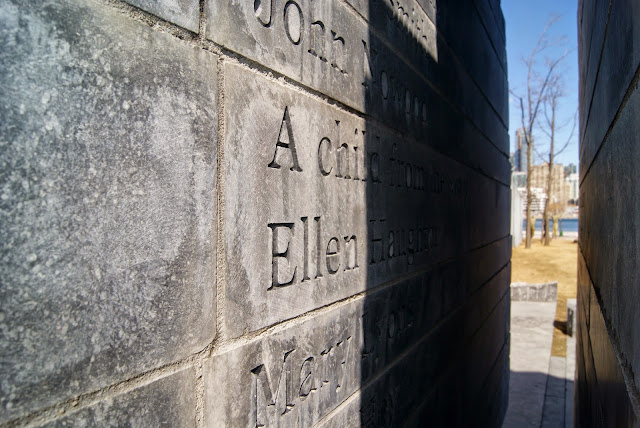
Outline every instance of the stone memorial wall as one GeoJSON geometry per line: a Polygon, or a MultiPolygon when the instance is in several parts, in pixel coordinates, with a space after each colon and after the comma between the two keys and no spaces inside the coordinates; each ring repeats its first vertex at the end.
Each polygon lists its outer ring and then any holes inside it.
{"type": "Polygon", "coordinates": [[[126,0],[47,0],[31,3],[9,0],[0,5],[0,86],[4,95],[0,108],[0,424],[51,426],[129,425],[134,426],[500,426],[506,408],[509,373],[510,177],[504,24],[498,0],[451,1],[419,0],[126,0]]]}
{"type": "Polygon", "coordinates": [[[636,2],[624,1],[611,3],[583,0],[578,7],[580,82],[580,203],[578,274],[575,422],[577,426],[639,426],[640,420],[640,324],[637,317],[640,306],[640,271],[638,267],[640,200],[637,195],[640,184],[640,92],[638,88],[640,57],[640,5],[636,2]]]}

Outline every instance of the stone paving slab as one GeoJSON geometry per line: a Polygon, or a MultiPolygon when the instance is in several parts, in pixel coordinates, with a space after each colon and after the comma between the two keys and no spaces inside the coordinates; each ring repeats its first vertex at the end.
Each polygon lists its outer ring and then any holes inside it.
{"type": "Polygon", "coordinates": [[[510,359],[511,371],[509,391],[509,405],[504,422],[503,427],[517,427],[534,426],[539,427],[541,423],[550,359],[553,330],[553,324],[556,308],[556,302],[532,302],[512,301],[511,306],[511,344],[510,359]]]}

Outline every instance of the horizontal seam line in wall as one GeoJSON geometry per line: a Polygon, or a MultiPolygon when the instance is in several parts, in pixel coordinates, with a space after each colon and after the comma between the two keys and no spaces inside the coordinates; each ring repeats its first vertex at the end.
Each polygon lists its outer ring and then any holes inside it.
{"type": "MultiPolygon", "coordinates": [[[[490,43],[495,54],[498,59],[498,62],[505,75],[509,74],[507,72],[506,64],[503,64],[497,49],[494,43],[494,41],[490,34],[484,19],[477,5],[477,0],[473,0],[473,5],[477,15],[490,43]]],[[[501,42],[506,42],[500,36],[501,42]]]]}
{"type": "MultiPolygon", "coordinates": [[[[591,46],[593,42],[594,35],[593,26],[593,21],[592,23],[591,31],[589,34],[589,43],[587,53],[587,58],[585,63],[585,67],[589,67],[589,65],[591,58],[591,46]]],[[[597,2],[593,2],[591,14],[595,19],[595,11],[597,7],[597,2]]],[[[604,39],[603,43],[600,49],[600,55],[602,55],[602,51],[604,44],[604,39]]],[[[582,129],[579,129],[579,136],[582,135],[583,131],[582,129]]],[[[606,33],[603,29],[603,38],[606,33]]],[[[611,2],[608,7],[611,8],[611,2]]],[[[587,76],[585,73],[585,80],[587,76]]],[[[607,21],[609,19],[607,15],[607,21]]],[[[591,89],[590,92],[594,92],[591,89]]],[[[583,94],[583,96],[585,95],[587,94],[583,94]]],[[[605,27],[606,29],[606,22],[605,27]]],[[[595,80],[594,83],[595,86],[595,80]]],[[[599,63],[598,66],[599,68],[599,63]]],[[[587,72],[588,74],[588,69],[587,72]]]]}
{"type": "MultiPolygon", "coordinates": [[[[592,279],[593,278],[588,264],[581,247],[579,245],[579,250],[584,261],[585,268],[587,272],[589,282],[590,292],[594,293],[598,304],[598,309],[603,319],[609,341],[616,358],[619,370],[623,377],[630,405],[636,417],[640,419],[640,392],[637,387],[632,373],[630,369],[626,367],[626,360],[618,342],[618,337],[615,329],[610,325],[610,321],[606,315],[606,313],[603,309],[603,305],[601,296],[592,279]]],[[[593,368],[596,375],[596,383],[598,375],[593,355],[593,351],[591,351],[592,363],[593,368]]],[[[590,331],[586,333],[589,341],[589,348],[593,350],[590,331]]],[[[592,324],[590,317],[590,327],[592,324]]]]}
{"type": "MultiPolygon", "coordinates": [[[[510,264],[508,262],[501,267],[487,280],[480,286],[470,294],[453,310],[440,320],[427,332],[401,353],[388,364],[364,383],[348,397],[331,410],[314,425],[324,423],[353,401],[360,393],[374,384],[388,373],[392,369],[408,356],[426,340],[436,333],[459,314],[466,306],[470,304],[474,297],[483,290],[483,288],[501,273],[510,264]]],[[[480,331],[486,320],[490,318],[497,308],[509,293],[508,289],[491,309],[475,331],[466,338],[465,344],[470,343],[475,335],[480,331]]],[[[461,350],[458,354],[455,355],[454,362],[449,366],[455,366],[465,350],[461,350]]]]}
{"type": "MultiPolygon", "coordinates": [[[[234,339],[216,349],[210,344],[200,351],[185,358],[139,374],[131,378],[123,380],[96,390],[84,393],[12,420],[6,423],[19,425],[40,424],[74,413],[106,399],[116,397],[171,375],[190,368],[195,369],[195,364],[200,356],[205,356],[205,360],[232,350],[244,345],[282,330],[298,325],[319,314],[330,311],[354,301],[394,286],[404,281],[436,269],[441,266],[502,241],[507,240],[509,236],[505,236],[456,256],[438,262],[419,271],[413,272],[352,296],[305,313],[291,319],[286,320],[260,330],[254,337],[242,337],[234,339]],[[236,345],[231,347],[231,342],[236,345]],[[60,415],[59,410],[64,410],[60,415]]],[[[493,275],[470,293],[462,303],[434,326],[422,337],[416,342],[415,346],[449,321],[479,292],[509,265],[510,261],[498,268],[493,275]]],[[[490,311],[485,320],[491,315],[499,303],[503,300],[504,295],[490,311]]],[[[468,342],[472,339],[481,327],[469,335],[468,342]]],[[[376,375],[375,379],[380,378],[376,375]]]]}
{"type": "MultiPolygon", "coordinates": [[[[434,146],[421,141],[411,135],[406,131],[396,128],[388,123],[355,109],[327,95],[281,73],[271,69],[258,62],[243,56],[210,40],[201,40],[198,35],[169,22],[163,20],[143,10],[135,8],[122,0],[106,0],[108,5],[129,13],[129,18],[143,23],[150,26],[157,24],[162,24],[162,28],[152,27],[155,31],[164,31],[184,41],[189,42],[201,49],[218,56],[233,60],[266,77],[271,77],[291,86],[309,96],[318,98],[328,104],[367,121],[371,121],[400,134],[407,139],[420,145],[424,145],[444,156],[492,180],[509,187],[510,184],[486,173],[482,168],[472,166],[463,160],[451,157],[434,146]],[[173,34],[182,32],[189,34],[173,34]]],[[[508,162],[509,157],[494,144],[477,126],[474,122],[458,109],[465,118],[485,141],[483,145],[488,149],[495,150],[508,162]]]]}
{"type": "Polygon", "coordinates": [[[200,358],[208,353],[209,344],[203,349],[180,360],[169,363],[138,374],[132,377],[103,387],[92,391],[81,393],[75,396],[39,409],[27,414],[5,422],[6,426],[39,426],[45,423],[53,421],[74,413],[111,398],[117,397],[185,370],[191,369],[196,370],[195,366],[200,358]]]}
{"type": "Polygon", "coordinates": [[[608,141],[614,129],[628,102],[628,101],[635,91],[635,89],[640,79],[640,64],[639,64],[620,104],[613,119],[609,126],[605,135],[585,172],[584,176],[580,182],[580,186],[582,186],[597,158],[605,145],[608,141]]]}
{"type": "MultiPolygon", "coordinates": [[[[490,1],[487,2],[487,3],[492,13],[493,17],[494,20],[497,26],[500,27],[500,21],[504,22],[504,17],[502,13],[501,6],[497,12],[496,11],[490,1]]],[[[506,40],[503,32],[501,32],[501,38],[502,38],[505,43],[507,41],[506,40]]]]}
{"type": "MultiPolygon", "coordinates": [[[[407,273],[371,288],[319,307],[290,318],[286,319],[235,338],[229,339],[224,343],[219,345],[216,349],[212,349],[210,357],[223,354],[286,329],[294,327],[305,322],[310,319],[344,306],[354,301],[362,299],[386,289],[393,287],[403,282],[419,276],[423,274],[437,269],[442,266],[481,250],[499,242],[508,240],[509,235],[469,250],[467,252],[455,255],[443,260],[431,264],[413,272],[407,273]]],[[[470,294],[472,295],[481,289],[486,282],[484,282],[470,294]]],[[[499,272],[510,263],[508,262],[496,271],[499,272]]],[[[493,275],[488,281],[492,279],[496,275],[493,275]]]]}
{"type": "MultiPolygon", "coordinates": [[[[438,35],[437,37],[441,39],[443,44],[450,52],[451,56],[458,65],[469,78],[473,83],[482,97],[498,119],[503,128],[508,131],[508,126],[491,101],[480,85],[465,66],[464,67],[462,63],[454,49],[450,45],[447,41],[443,36],[438,35]]],[[[506,81],[507,79],[506,72],[503,70],[504,75],[506,81]]],[[[497,62],[499,63],[499,59],[497,62]]],[[[508,84],[508,80],[506,83],[508,84]]]]}
{"type": "MultiPolygon", "coordinates": [[[[590,93],[589,106],[585,120],[585,126],[581,136],[581,141],[583,141],[586,134],[593,104],[593,100],[594,96],[597,86],[601,67],[602,63],[602,59],[604,55],[604,50],[606,43],[607,39],[610,16],[612,8],[612,0],[610,1],[607,14],[607,18],[605,26],[602,44],[600,48],[600,52],[598,60],[596,75],[594,79],[593,89],[589,88],[590,93]]],[[[589,62],[585,63],[585,67],[589,67],[589,62]]],[[[591,51],[589,51],[589,60],[590,58],[591,51]]],[[[593,32],[590,37],[593,38],[593,32]]],[[[594,5],[594,13],[596,7],[594,5]]],[[[593,41],[589,44],[593,43],[593,41]]]]}
{"type": "MultiPolygon", "coordinates": [[[[475,167],[461,159],[453,158],[438,148],[422,141],[408,133],[397,128],[373,116],[370,116],[351,107],[322,93],[263,65],[253,60],[238,54],[223,47],[220,47],[224,57],[229,58],[252,71],[260,73],[261,76],[274,81],[286,87],[301,91],[303,95],[308,96],[313,99],[318,99],[342,111],[355,116],[367,122],[370,122],[399,134],[407,141],[420,146],[425,146],[450,160],[455,162],[489,179],[510,188],[510,183],[501,180],[494,176],[489,175],[485,170],[480,167],[475,167]]],[[[479,135],[486,140],[486,148],[494,150],[501,156],[503,161],[508,162],[508,157],[500,150],[483,134],[478,130],[479,135]]]]}
{"type": "MultiPolygon", "coordinates": [[[[489,377],[502,357],[505,350],[507,348],[508,340],[505,340],[502,345],[497,357],[496,358],[493,362],[492,365],[487,374],[481,385],[479,394],[482,394],[483,391],[487,385],[489,381],[489,377]]],[[[511,293],[508,289],[506,293],[511,293]]]]}
{"type": "MultiPolygon", "coordinates": [[[[424,75],[411,64],[405,56],[393,50],[394,47],[390,43],[387,37],[365,19],[354,7],[347,3],[345,4],[352,12],[356,16],[369,26],[369,32],[376,37],[400,59],[444,101],[464,116],[467,121],[471,124],[500,152],[508,157],[509,155],[503,152],[465,112],[456,104],[443,95],[440,90],[428,77],[424,75]]],[[[469,73],[466,68],[461,66],[460,62],[452,48],[450,47],[445,38],[441,36],[436,25],[436,37],[441,39],[450,52],[453,59],[458,63],[464,74],[468,76],[482,97],[498,119],[498,120],[505,130],[508,130],[508,126],[481,89],[478,84],[469,73]]]]}

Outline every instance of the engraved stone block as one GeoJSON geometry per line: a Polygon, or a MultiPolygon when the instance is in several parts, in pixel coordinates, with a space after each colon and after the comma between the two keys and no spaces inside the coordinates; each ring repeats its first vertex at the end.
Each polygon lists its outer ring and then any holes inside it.
{"type": "MultiPolygon", "coordinates": [[[[502,299],[508,288],[509,269],[504,269],[482,287],[482,292],[467,299],[463,310],[457,312],[445,322],[437,324],[429,317],[429,311],[438,304],[431,289],[441,284],[444,289],[455,285],[444,280],[445,266],[383,289],[371,295],[353,300],[321,314],[295,322],[246,342],[232,343],[205,363],[204,370],[205,392],[204,402],[205,424],[209,426],[313,426],[343,402],[351,403],[354,392],[383,374],[383,382],[391,382],[393,388],[385,388],[377,379],[374,387],[367,390],[391,394],[388,398],[401,408],[397,400],[404,400],[409,407],[413,400],[421,400],[442,372],[464,353],[464,343],[473,336],[497,305],[508,310],[508,300],[502,299]],[[469,311],[476,301],[481,303],[478,310],[469,311]],[[461,340],[450,340],[455,336],[461,340]]],[[[376,420],[377,403],[371,408],[363,408],[353,416],[376,420]]],[[[483,330],[497,331],[498,322],[483,330]]],[[[462,284],[462,288],[477,288],[478,284],[462,284]]],[[[498,333],[497,340],[504,341],[506,336],[498,333]]]]}
{"type": "Polygon", "coordinates": [[[415,271],[507,236],[509,188],[440,154],[426,146],[408,142],[400,134],[352,115],[236,65],[227,65],[225,71],[226,128],[225,155],[226,195],[225,210],[227,275],[225,331],[233,337],[265,327],[379,285],[400,275],[415,271]]]}
{"type": "Polygon", "coordinates": [[[0,423],[58,401],[109,385],[200,351],[213,339],[215,330],[215,190],[217,57],[131,19],[127,19],[117,10],[96,1],[53,0],[25,5],[21,1],[6,1],[2,6],[0,33],[3,99],[0,108],[0,333],[0,423]]]}
{"type": "Polygon", "coordinates": [[[419,44],[421,52],[410,57],[420,62],[408,62],[397,53],[404,51],[403,47],[392,47],[373,34],[369,24],[356,14],[348,5],[336,0],[313,2],[306,0],[260,0],[245,2],[210,1],[206,2],[207,38],[248,58],[317,90],[349,106],[378,119],[429,144],[459,144],[458,133],[468,119],[499,149],[507,152],[508,142],[505,126],[459,66],[444,70],[439,64],[435,41],[435,27],[427,23],[424,29],[427,39],[419,44]]]}
{"type": "MultiPolygon", "coordinates": [[[[506,334],[509,330],[506,326],[509,313],[509,300],[504,298],[508,282],[508,275],[500,275],[485,286],[495,292],[490,304],[485,310],[476,312],[470,316],[462,311],[456,313],[431,333],[417,340],[409,350],[390,364],[371,382],[347,399],[337,411],[333,412],[317,426],[324,428],[350,426],[404,426],[416,410],[423,406],[432,406],[417,426],[444,426],[451,423],[453,414],[464,422],[455,425],[468,426],[487,416],[487,409],[497,404],[489,402],[484,409],[477,405],[483,400],[479,396],[487,379],[477,373],[489,374],[495,362],[504,362],[506,334]],[[443,385],[454,384],[454,392],[439,398],[443,385]],[[453,413],[448,415],[438,404],[438,399],[444,405],[452,407],[453,413]],[[478,412],[460,414],[459,408],[472,408],[478,412]],[[461,327],[464,323],[476,326],[474,330],[466,331],[461,327]],[[451,340],[451,337],[459,337],[458,341],[451,340]],[[489,336],[492,342],[487,346],[489,336]],[[464,347],[459,344],[468,341],[464,347]]],[[[496,388],[508,390],[508,383],[503,383],[496,388]]],[[[465,310],[475,304],[472,299],[466,305],[465,310]]]]}
{"type": "MultiPolygon", "coordinates": [[[[500,64],[487,35],[482,28],[479,18],[472,8],[449,2],[439,6],[436,32],[435,17],[430,17],[420,6],[416,0],[396,0],[392,2],[380,0],[348,0],[350,4],[367,20],[367,25],[375,30],[393,49],[393,54],[374,37],[370,36],[371,63],[388,72],[395,61],[387,61],[394,53],[406,60],[408,65],[401,64],[395,76],[406,75],[408,66],[413,68],[414,72],[425,77],[441,96],[459,109],[474,123],[504,152],[508,154],[508,140],[506,136],[506,105],[507,83],[506,74],[500,64]]],[[[414,98],[421,101],[422,94],[416,91],[420,86],[407,85],[407,89],[414,98]]],[[[435,110],[429,104],[428,110],[435,110]]],[[[432,112],[428,111],[426,115],[431,116],[432,112]]],[[[372,80],[379,78],[372,75],[372,80]]],[[[401,80],[394,83],[405,83],[401,80]]]]}

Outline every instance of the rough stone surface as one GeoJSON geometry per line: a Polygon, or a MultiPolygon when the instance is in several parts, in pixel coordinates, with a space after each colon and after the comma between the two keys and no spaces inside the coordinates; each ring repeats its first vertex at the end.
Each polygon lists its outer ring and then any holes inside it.
{"type": "MultiPolygon", "coordinates": [[[[495,403],[483,402],[482,395],[493,398],[500,380],[506,378],[499,370],[486,377],[475,377],[471,383],[464,383],[459,373],[480,369],[473,364],[479,360],[472,358],[477,347],[487,335],[486,331],[501,324],[508,315],[509,300],[507,295],[501,294],[505,299],[494,301],[490,311],[474,321],[483,326],[470,341],[467,353],[449,343],[446,338],[448,334],[454,334],[460,326],[460,319],[454,317],[432,334],[427,336],[371,384],[355,395],[342,407],[320,423],[321,427],[364,426],[464,426],[492,426],[502,419],[503,415],[493,418],[490,409],[495,403]],[[449,370],[436,372],[433,365],[419,363],[424,358],[440,361],[448,361],[451,366],[449,370]],[[466,408],[468,412],[460,412],[459,408],[466,408]],[[406,424],[407,415],[413,416],[406,424]],[[426,410],[419,418],[420,411],[426,410]]],[[[502,359],[506,337],[495,334],[498,344],[491,345],[492,355],[486,361],[497,361],[496,368],[508,370],[508,360],[502,359]]]]}
{"type": "MultiPolygon", "coordinates": [[[[382,290],[366,298],[359,298],[337,308],[287,327],[215,356],[205,366],[205,423],[211,426],[311,426],[326,416],[322,423],[332,426],[351,426],[362,418],[363,425],[394,425],[402,421],[423,400],[428,397],[432,387],[446,367],[456,365],[458,370],[485,373],[490,371],[481,364],[492,364],[507,342],[507,335],[489,335],[488,331],[500,331],[508,314],[507,282],[510,272],[508,268],[503,269],[475,294],[465,296],[457,303],[463,308],[449,318],[446,311],[434,314],[429,312],[449,289],[462,282],[463,288],[477,289],[483,278],[470,278],[460,281],[449,274],[467,266],[454,262],[433,271],[382,290]],[[372,379],[376,379],[373,385],[364,390],[362,400],[350,398],[348,404],[332,416],[328,416],[331,411],[372,379]],[[454,363],[468,352],[472,355],[486,355],[488,358],[474,358],[459,367],[454,363]],[[420,359],[433,362],[429,364],[415,364],[420,359]],[[449,340],[451,335],[461,336],[459,341],[449,340]]],[[[469,382],[468,405],[472,404],[485,380],[483,376],[469,382]],[[478,383],[477,391],[473,390],[474,381],[478,383]]]]}
{"type": "Polygon", "coordinates": [[[165,20],[197,33],[199,27],[200,9],[198,0],[124,0],[131,4],[155,15],[165,20]]]}
{"type": "Polygon", "coordinates": [[[410,273],[508,235],[509,188],[442,156],[425,146],[402,141],[398,134],[321,103],[240,67],[230,65],[225,69],[227,109],[226,122],[229,131],[226,136],[226,233],[228,285],[227,292],[227,331],[232,337],[267,326],[384,283],[395,276],[410,273]],[[467,216],[473,206],[476,216],[467,216]]]}
{"type": "Polygon", "coordinates": [[[536,301],[543,302],[548,301],[548,302],[557,300],[557,289],[558,283],[557,282],[552,282],[540,284],[532,284],[517,282],[511,284],[511,297],[512,301],[536,301]]]}
{"type": "Polygon", "coordinates": [[[45,0],[34,5],[8,0],[0,8],[0,92],[0,272],[0,425],[91,426],[500,426],[506,411],[509,377],[510,177],[504,27],[499,1],[371,0],[45,0]]]}
{"type": "MultiPolygon", "coordinates": [[[[580,145],[580,174],[582,180],[591,165],[619,109],[640,64],[640,44],[636,42],[640,37],[640,29],[637,24],[640,20],[640,4],[631,0],[612,3],[610,15],[606,14],[606,9],[599,5],[600,12],[596,18],[597,22],[608,19],[608,31],[603,41],[603,46],[594,46],[595,51],[591,55],[597,56],[602,48],[602,55],[598,62],[594,61],[588,64],[589,70],[596,69],[590,73],[597,73],[597,81],[594,75],[592,98],[584,98],[585,109],[582,116],[584,120],[584,129],[580,145]]],[[[594,33],[594,40],[598,35],[594,33]]]]}
{"type": "Polygon", "coordinates": [[[158,427],[194,427],[196,422],[195,391],[195,381],[196,375],[194,369],[187,369],[131,391],[108,399],[50,422],[42,427],[93,427],[97,426],[158,427]]]}
{"type": "Polygon", "coordinates": [[[566,383],[565,375],[566,371],[566,360],[564,357],[550,356],[549,371],[547,379],[542,416],[541,428],[565,428],[565,405],[566,383]]]}
{"type": "Polygon", "coordinates": [[[639,426],[640,418],[640,323],[637,316],[640,302],[640,278],[637,253],[640,212],[640,201],[635,195],[640,184],[639,142],[640,93],[638,89],[638,67],[640,63],[640,48],[637,42],[640,5],[631,1],[610,2],[583,1],[579,32],[581,41],[588,44],[580,52],[581,127],[583,131],[580,150],[580,214],[577,316],[576,426],[639,426]]]}
{"type": "Polygon", "coordinates": [[[503,428],[517,428],[525,426],[540,426],[542,421],[545,393],[549,370],[550,358],[553,335],[553,322],[556,310],[556,302],[511,301],[510,345],[510,365],[509,406],[504,421],[503,428]]]}
{"type": "Polygon", "coordinates": [[[0,292],[0,422],[60,400],[109,385],[200,351],[213,339],[215,331],[215,221],[216,57],[124,17],[120,12],[91,1],[54,0],[23,7],[21,2],[4,2],[0,10],[1,73],[2,101],[0,108],[0,265],[2,280],[0,292]]]}
{"type": "MultiPolygon", "coordinates": [[[[454,66],[445,48],[438,48],[430,20],[425,20],[426,41],[417,45],[417,52],[411,57],[414,61],[405,62],[399,52],[403,51],[404,32],[396,31],[390,35],[390,42],[398,47],[390,48],[388,42],[370,32],[371,24],[356,16],[346,5],[337,0],[323,2],[271,0],[250,3],[211,1],[206,2],[207,37],[215,42],[324,93],[360,111],[432,143],[458,140],[453,133],[460,132],[455,127],[464,123],[466,115],[474,126],[494,145],[504,152],[508,152],[508,140],[505,125],[471,81],[469,74],[458,65],[454,66]],[[440,55],[446,55],[442,66],[440,55]],[[432,126],[446,123],[452,126],[432,126]],[[450,134],[443,138],[438,133],[450,134]]],[[[394,28],[403,23],[393,20],[386,28],[394,28]]],[[[502,94],[502,103],[506,103],[506,94],[502,94]]],[[[358,2],[367,10],[366,3],[358,2]]]]}

